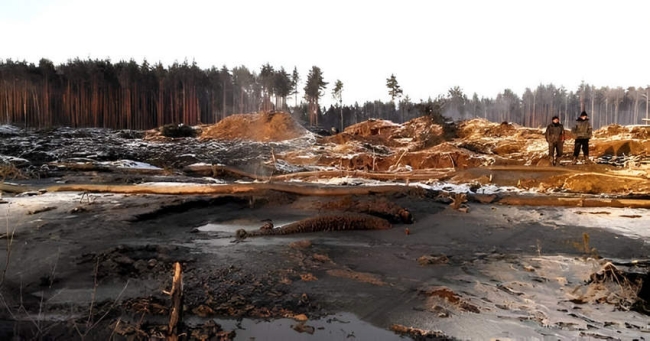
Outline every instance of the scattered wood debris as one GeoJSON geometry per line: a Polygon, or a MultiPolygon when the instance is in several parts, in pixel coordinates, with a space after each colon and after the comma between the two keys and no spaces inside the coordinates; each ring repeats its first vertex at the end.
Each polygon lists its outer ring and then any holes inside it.
{"type": "Polygon", "coordinates": [[[431,265],[446,264],[449,262],[449,258],[447,256],[443,255],[424,255],[420,257],[417,260],[420,265],[431,265]]]}

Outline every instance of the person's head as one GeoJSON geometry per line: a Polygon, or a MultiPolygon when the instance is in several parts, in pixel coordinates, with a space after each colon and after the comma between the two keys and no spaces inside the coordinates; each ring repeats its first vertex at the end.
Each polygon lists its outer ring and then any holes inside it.
{"type": "Polygon", "coordinates": [[[553,118],[552,116],[552,122],[555,123],[559,123],[559,118],[558,116],[554,116],[553,118]]]}
{"type": "Polygon", "coordinates": [[[584,111],[582,111],[580,115],[580,119],[584,120],[588,119],[588,116],[586,112],[584,111]]]}

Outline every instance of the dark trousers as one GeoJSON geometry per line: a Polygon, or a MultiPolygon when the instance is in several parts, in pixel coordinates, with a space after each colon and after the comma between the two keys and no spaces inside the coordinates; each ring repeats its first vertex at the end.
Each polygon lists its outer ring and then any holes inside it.
{"type": "Polygon", "coordinates": [[[589,139],[583,139],[577,138],[579,139],[575,139],[575,143],[573,156],[576,158],[579,156],[580,150],[581,148],[583,152],[583,155],[586,159],[589,155],[589,139]]]}
{"type": "Polygon", "coordinates": [[[550,159],[559,158],[562,156],[563,152],[563,141],[557,141],[555,142],[548,142],[549,148],[549,157],[550,159]]]}

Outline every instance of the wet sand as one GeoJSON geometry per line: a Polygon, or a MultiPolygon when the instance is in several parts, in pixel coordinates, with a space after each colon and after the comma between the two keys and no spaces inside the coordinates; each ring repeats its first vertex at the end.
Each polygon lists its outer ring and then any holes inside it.
{"type": "MultiPolygon", "coordinates": [[[[415,224],[394,223],[391,230],[323,232],[235,239],[234,232],[239,228],[256,229],[268,218],[277,226],[331,211],[325,203],[342,199],[329,197],[306,197],[272,192],[249,195],[215,196],[189,196],[90,194],[67,192],[22,197],[5,195],[0,210],[13,242],[7,262],[7,237],[0,242],[0,264],[8,264],[1,291],[4,321],[21,320],[19,335],[50,335],[55,331],[64,337],[77,338],[87,332],[94,337],[121,337],[116,321],[141,326],[165,319],[167,311],[155,309],[169,306],[169,297],[161,292],[170,288],[173,262],[180,261],[184,268],[185,318],[188,324],[203,319],[243,319],[240,326],[224,323],[241,337],[307,339],[346,339],[340,334],[327,334],[337,328],[323,327],[321,319],[337,314],[360,319],[345,328],[347,335],[380,335],[371,339],[392,339],[391,326],[400,325],[436,332],[442,339],[560,339],[599,338],[632,339],[649,335],[648,317],[635,311],[626,311],[606,303],[575,303],[577,295],[587,289],[584,282],[608,260],[621,263],[650,258],[650,231],[646,226],[648,210],[619,208],[524,207],[471,203],[466,214],[425,195],[386,194],[383,198],[411,210],[415,224]],[[314,327],[313,335],[292,329],[302,314],[309,319],[303,324],[314,327]],[[417,262],[421,256],[430,256],[431,264],[417,262]],[[53,209],[35,214],[45,206],[53,209]],[[93,324],[84,323],[90,314],[93,324]]],[[[6,321],[2,327],[3,338],[15,332],[6,321]]],[[[345,200],[374,201],[378,196],[357,196],[345,200]]],[[[647,274],[647,267],[633,266],[625,269],[647,274]]]]}

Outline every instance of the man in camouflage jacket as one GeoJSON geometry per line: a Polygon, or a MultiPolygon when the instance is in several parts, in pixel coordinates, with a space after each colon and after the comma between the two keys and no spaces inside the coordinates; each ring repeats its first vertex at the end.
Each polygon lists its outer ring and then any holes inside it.
{"type": "Polygon", "coordinates": [[[584,110],[576,121],[576,123],[572,130],[572,135],[573,133],[575,139],[575,143],[573,157],[573,162],[576,163],[581,149],[582,149],[585,162],[589,162],[589,140],[592,136],[592,128],[587,114],[584,110]]]}
{"type": "Polygon", "coordinates": [[[565,138],[565,133],[563,125],[560,122],[558,116],[554,116],[551,123],[547,126],[545,133],[545,137],[547,142],[549,146],[549,161],[553,166],[557,165],[559,157],[561,158],[563,151],[563,145],[565,138]]]}

